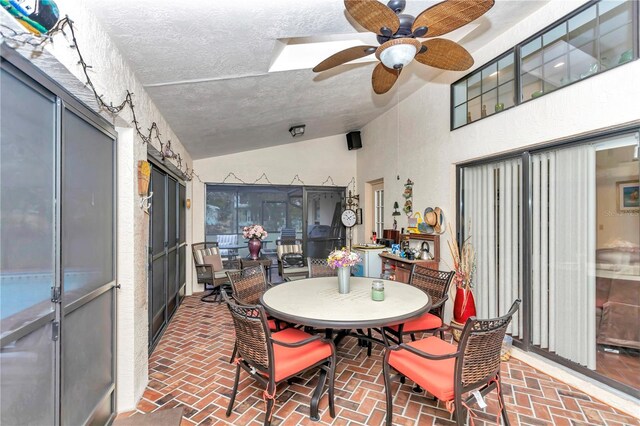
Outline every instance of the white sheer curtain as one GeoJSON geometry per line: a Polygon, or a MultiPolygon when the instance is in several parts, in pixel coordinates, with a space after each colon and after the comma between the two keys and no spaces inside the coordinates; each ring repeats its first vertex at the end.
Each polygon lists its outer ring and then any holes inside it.
{"type": "Polygon", "coordinates": [[[532,155],[531,160],[532,206],[532,343],[595,370],[595,246],[596,234],[595,148],[589,144],[570,148],[532,155]]]}
{"type": "MultiPolygon", "coordinates": [[[[463,176],[464,230],[463,240],[470,237],[477,254],[477,266],[474,291],[478,316],[482,318],[494,317],[505,314],[515,299],[522,296],[522,252],[520,248],[522,233],[520,206],[522,205],[521,194],[521,161],[519,158],[500,162],[465,168],[463,176]]],[[[522,336],[522,309],[512,319],[509,331],[514,337],[522,336]]]]}

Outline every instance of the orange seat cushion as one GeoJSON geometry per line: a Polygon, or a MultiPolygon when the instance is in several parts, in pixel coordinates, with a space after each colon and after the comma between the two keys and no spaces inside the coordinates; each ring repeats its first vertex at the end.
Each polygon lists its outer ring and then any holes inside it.
{"type": "Polygon", "coordinates": [[[275,319],[268,319],[267,321],[269,329],[272,331],[273,331],[277,330],[277,326],[276,321],[275,319]]]}
{"type": "MultiPolygon", "coordinates": [[[[392,351],[389,357],[389,365],[402,374],[428,391],[441,401],[448,401],[454,399],[454,375],[455,359],[437,360],[430,360],[419,356],[403,349],[396,351],[392,351]]],[[[432,355],[443,355],[453,353],[457,351],[457,347],[436,337],[433,336],[407,344],[409,346],[432,355]]]]}
{"type": "MultiPolygon", "coordinates": [[[[289,348],[273,343],[275,371],[275,381],[278,382],[300,372],[322,360],[332,356],[332,347],[328,343],[317,340],[296,348],[289,348]]],[[[287,343],[292,343],[301,341],[311,337],[311,335],[301,330],[292,327],[272,334],[272,339],[287,343]]]]}
{"type": "MultiPolygon", "coordinates": [[[[417,331],[429,330],[438,328],[442,326],[442,320],[437,316],[427,312],[419,317],[408,321],[404,323],[403,329],[403,333],[407,333],[417,331]]],[[[388,327],[395,331],[398,331],[399,325],[388,327]]]]}

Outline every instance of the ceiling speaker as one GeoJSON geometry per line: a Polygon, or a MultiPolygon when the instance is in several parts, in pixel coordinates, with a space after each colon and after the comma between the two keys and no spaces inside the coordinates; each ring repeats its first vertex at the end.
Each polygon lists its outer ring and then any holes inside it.
{"type": "Polygon", "coordinates": [[[347,141],[347,145],[349,150],[359,149],[362,148],[362,144],[360,135],[360,131],[354,131],[346,134],[347,141]]]}

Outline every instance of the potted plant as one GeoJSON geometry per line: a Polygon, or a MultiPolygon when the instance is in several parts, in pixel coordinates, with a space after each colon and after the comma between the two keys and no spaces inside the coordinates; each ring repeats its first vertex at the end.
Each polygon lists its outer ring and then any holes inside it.
{"type": "Polygon", "coordinates": [[[267,232],[261,225],[255,224],[243,227],[243,236],[245,239],[249,239],[248,246],[251,259],[256,260],[260,257],[260,251],[262,244],[262,240],[268,236],[267,232]]]}

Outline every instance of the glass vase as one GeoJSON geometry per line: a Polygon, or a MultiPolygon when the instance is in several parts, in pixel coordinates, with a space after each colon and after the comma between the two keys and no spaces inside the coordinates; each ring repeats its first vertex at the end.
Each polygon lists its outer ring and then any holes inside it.
{"type": "Polygon", "coordinates": [[[347,266],[337,268],[338,274],[339,294],[348,294],[350,291],[350,284],[349,279],[350,281],[351,267],[347,266]]]}

